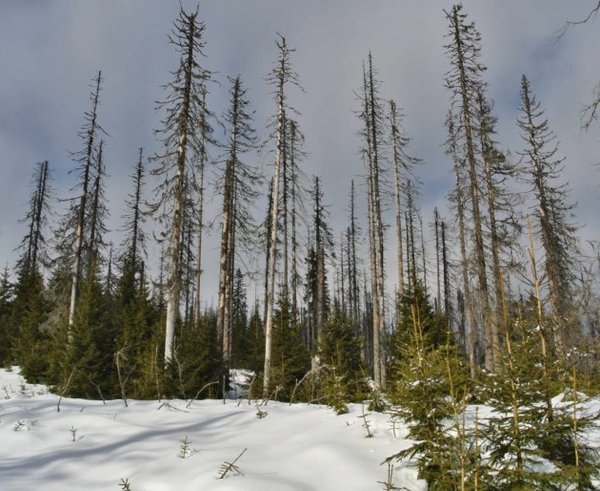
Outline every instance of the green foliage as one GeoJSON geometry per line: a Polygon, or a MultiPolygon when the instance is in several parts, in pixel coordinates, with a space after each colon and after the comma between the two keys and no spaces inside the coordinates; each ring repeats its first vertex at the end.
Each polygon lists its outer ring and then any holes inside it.
{"type": "Polygon", "coordinates": [[[248,328],[246,335],[246,350],[244,363],[245,367],[257,373],[263,370],[264,362],[264,352],[265,348],[264,329],[263,322],[260,316],[258,305],[257,303],[250,318],[248,328]]]}
{"type": "Polygon", "coordinates": [[[290,401],[296,383],[302,379],[310,369],[310,356],[305,346],[299,325],[292,325],[290,307],[286,299],[282,296],[279,300],[274,316],[273,331],[271,378],[270,393],[277,393],[277,400],[290,401]]]}
{"type": "Polygon", "coordinates": [[[9,280],[8,269],[5,269],[0,280],[0,365],[10,367],[12,360],[11,346],[15,339],[14,324],[9,321],[12,309],[13,293],[13,286],[9,280]]]}
{"type": "Polygon", "coordinates": [[[346,313],[339,308],[335,308],[326,325],[322,336],[319,354],[321,366],[320,383],[320,389],[327,404],[339,414],[347,412],[346,403],[362,401],[365,397],[367,389],[360,358],[360,342],[356,336],[353,323],[346,313]]]}
{"type": "Polygon", "coordinates": [[[198,327],[190,327],[183,329],[176,344],[174,361],[165,372],[165,395],[186,398],[195,398],[202,387],[211,382],[219,382],[219,384],[211,387],[209,391],[200,394],[199,397],[219,396],[222,390],[220,350],[217,349],[216,318],[213,313],[205,316],[198,327]]]}
{"type": "Polygon", "coordinates": [[[115,303],[118,309],[115,322],[119,327],[116,350],[114,357],[119,357],[119,363],[127,393],[134,398],[157,397],[156,390],[156,347],[164,344],[161,327],[164,322],[160,309],[150,298],[146,287],[143,283],[138,286],[135,281],[134,275],[125,271],[119,281],[117,288],[115,303]]]}
{"type": "Polygon", "coordinates": [[[376,388],[371,390],[369,397],[369,401],[368,410],[383,413],[390,407],[386,400],[384,396],[380,390],[376,388]]]}
{"type": "Polygon", "coordinates": [[[392,363],[390,377],[394,378],[395,373],[393,361],[401,358],[407,346],[413,346],[415,341],[414,324],[416,319],[419,324],[419,335],[424,346],[441,347],[451,342],[447,319],[435,312],[423,283],[419,278],[413,288],[408,288],[399,300],[397,305],[398,321],[395,332],[391,337],[390,352],[392,363]]]}
{"type": "Polygon", "coordinates": [[[347,404],[348,400],[348,387],[344,376],[338,373],[334,366],[326,371],[321,380],[321,390],[323,391],[327,405],[333,409],[338,415],[348,413],[348,408],[347,404]]]}
{"type": "Polygon", "coordinates": [[[45,375],[48,369],[48,360],[47,356],[50,338],[44,326],[48,316],[49,308],[48,302],[44,295],[44,287],[43,280],[39,274],[31,273],[21,278],[17,287],[16,297],[13,305],[10,323],[18,330],[18,334],[13,341],[13,356],[15,361],[21,368],[21,372],[30,383],[39,383],[45,381],[45,375]]]}
{"type": "MultiPolygon", "coordinates": [[[[101,284],[96,280],[96,275],[92,273],[82,284],[82,291],[78,300],[73,327],[68,332],[68,342],[62,349],[64,356],[57,362],[64,365],[63,372],[75,369],[69,389],[69,394],[74,397],[97,398],[109,398],[118,393],[113,360],[116,346],[115,342],[117,333],[112,320],[112,312],[110,299],[105,296],[101,284]]],[[[60,352],[54,355],[61,357],[60,352]]]]}
{"type": "Polygon", "coordinates": [[[447,423],[455,415],[458,401],[465,398],[470,390],[468,368],[453,345],[448,344],[448,337],[438,322],[424,289],[417,283],[415,290],[406,294],[401,300],[400,309],[403,313],[394,340],[394,359],[390,373],[389,399],[395,406],[394,415],[404,418],[409,424],[409,437],[416,441],[412,446],[388,459],[414,459],[419,472],[419,477],[427,481],[431,489],[456,489],[459,481],[465,477],[464,433],[448,427],[447,423]]]}
{"type": "Polygon", "coordinates": [[[250,362],[251,346],[254,341],[248,322],[246,288],[243,279],[243,275],[240,269],[237,269],[235,274],[233,287],[231,316],[232,328],[232,367],[237,368],[247,368],[250,362]]]}
{"type": "Polygon", "coordinates": [[[485,449],[489,455],[489,465],[493,472],[495,486],[506,489],[559,489],[575,485],[580,489],[592,489],[591,476],[598,471],[594,467],[597,462],[592,451],[581,442],[581,433],[591,422],[578,413],[574,403],[557,403],[553,396],[559,392],[564,375],[560,365],[548,349],[546,328],[526,322],[517,322],[513,333],[505,339],[506,348],[502,358],[502,373],[487,374],[482,393],[486,396],[487,402],[495,410],[487,425],[484,435],[486,442],[485,449]],[[548,463],[553,467],[548,471],[548,463]]]}

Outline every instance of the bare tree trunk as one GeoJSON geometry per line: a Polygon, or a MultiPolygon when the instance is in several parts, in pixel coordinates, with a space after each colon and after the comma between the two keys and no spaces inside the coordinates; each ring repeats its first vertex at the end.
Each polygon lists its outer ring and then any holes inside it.
{"type": "MultiPolygon", "coordinates": [[[[200,192],[197,215],[198,229],[196,260],[195,294],[194,305],[194,324],[197,328],[200,324],[201,306],[201,286],[202,264],[202,255],[203,223],[204,169],[206,162],[206,125],[204,119],[201,126],[201,142],[199,188],[200,192]]],[[[203,103],[205,103],[205,94],[203,94],[203,103]]]]}
{"type": "Polygon", "coordinates": [[[340,233],[340,288],[341,292],[340,299],[340,303],[342,312],[346,313],[346,279],[345,274],[344,251],[344,237],[343,233],[340,233]]]}
{"type": "MultiPolygon", "coordinates": [[[[277,141],[275,159],[275,172],[272,191],[271,227],[268,252],[266,302],[265,327],[265,353],[263,377],[263,397],[269,397],[272,345],[273,311],[274,304],[275,282],[276,250],[279,207],[279,192],[282,164],[285,124],[284,88],[285,76],[284,78],[285,62],[283,56],[280,61],[281,65],[281,73],[279,79],[277,97],[277,141]]],[[[282,45],[280,49],[286,50],[285,39],[282,39],[282,45]]]]}
{"type": "Polygon", "coordinates": [[[357,326],[357,328],[360,324],[359,290],[357,266],[356,238],[355,202],[354,179],[351,183],[350,222],[349,235],[350,233],[349,244],[350,255],[349,262],[349,266],[351,270],[350,286],[352,293],[352,311],[353,319],[357,326]]]}
{"type": "Polygon", "coordinates": [[[78,286],[79,281],[81,274],[81,267],[84,237],[85,218],[87,198],[88,198],[90,174],[92,163],[92,158],[97,127],[97,112],[101,82],[101,71],[99,71],[95,81],[96,85],[92,101],[92,107],[90,113],[91,118],[87,134],[87,138],[85,154],[84,173],[78,215],[76,234],[75,255],[72,273],[72,279],[68,321],[69,330],[73,327],[78,286]]]}
{"type": "Polygon", "coordinates": [[[467,313],[468,331],[466,342],[466,349],[469,360],[471,375],[475,376],[478,364],[477,359],[478,333],[476,328],[474,307],[473,304],[469,279],[469,265],[466,246],[466,231],[464,215],[464,200],[460,183],[457,165],[455,163],[456,185],[456,194],[460,250],[462,266],[461,268],[463,291],[465,300],[467,313]]]}
{"type": "Polygon", "coordinates": [[[458,226],[459,243],[461,264],[462,290],[467,313],[466,318],[467,322],[460,327],[459,332],[463,333],[464,348],[469,360],[471,375],[476,376],[478,363],[477,356],[478,336],[475,309],[473,303],[469,274],[469,259],[467,253],[466,237],[467,231],[465,221],[465,199],[462,185],[461,172],[464,162],[459,155],[457,129],[455,123],[456,116],[450,111],[446,121],[449,135],[447,151],[453,162],[455,182],[454,198],[456,202],[456,211],[458,226]]]}
{"type": "Polygon", "coordinates": [[[185,79],[181,115],[178,128],[179,132],[177,150],[177,168],[174,201],[174,207],[171,242],[168,253],[170,260],[167,279],[167,310],[165,330],[165,351],[164,356],[165,364],[169,364],[173,359],[174,349],[175,324],[179,310],[181,283],[180,275],[181,271],[180,257],[181,253],[181,241],[185,200],[186,174],[185,169],[190,111],[190,102],[194,55],[194,23],[189,23],[185,79]]]}
{"type": "Polygon", "coordinates": [[[398,283],[398,294],[400,298],[404,295],[404,268],[403,245],[402,219],[401,192],[401,172],[400,151],[398,147],[398,141],[397,112],[395,103],[392,99],[390,102],[390,110],[392,129],[392,148],[394,179],[395,218],[396,224],[397,255],[398,283]]]}
{"type": "Polygon", "coordinates": [[[37,192],[35,202],[35,209],[31,224],[27,260],[27,267],[29,271],[36,271],[40,244],[42,241],[42,226],[44,210],[46,206],[46,202],[48,197],[48,180],[49,170],[48,161],[42,161],[39,168],[37,187],[37,192]]]}
{"type": "Polygon", "coordinates": [[[294,149],[295,129],[292,123],[290,138],[290,143],[292,151],[290,162],[291,164],[291,198],[292,202],[291,217],[291,238],[292,252],[291,263],[292,309],[292,324],[295,325],[298,323],[298,284],[297,235],[296,224],[297,202],[296,190],[297,182],[297,175],[295,165],[295,161],[293,153],[294,149]]]}
{"type": "Polygon", "coordinates": [[[421,258],[423,273],[423,279],[425,290],[426,292],[428,288],[427,274],[426,255],[424,236],[422,217],[420,210],[418,215],[419,221],[419,226],[421,238],[421,253],[422,257],[421,258]]]}
{"type": "Polygon", "coordinates": [[[99,212],[101,185],[101,180],[103,171],[102,167],[103,151],[103,141],[101,140],[99,144],[97,162],[96,175],[94,181],[92,196],[93,197],[90,221],[89,250],[88,257],[88,272],[92,272],[97,265],[98,245],[98,237],[100,225],[99,222],[99,212]]]}
{"type": "Polygon", "coordinates": [[[368,84],[365,76],[364,84],[365,88],[365,110],[368,156],[369,175],[370,233],[372,243],[371,260],[373,319],[373,348],[374,382],[380,388],[385,388],[385,378],[384,321],[385,317],[384,302],[384,262],[383,227],[381,217],[381,195],[379,185],[380,165],[378,151],[378,127],[377,102],[371,52],[367,60],[369,64],[368,77],[368,84]]]}
{"type": "Polygon", "coordinates": [[[477,164],[475,153],[471,107],[471,93],[467,83],[467,78],[464,57],[464,48],[461,34],[459,30],[458,12],[455,8],[453,12],[454,20],[454,39],[457,56],[457,67],[459,75],[459,88],[462,105],[461,110],[462,121],[465,134],[467,168],[469,179],[469,187],[473,225],[474,237],[475,263],[478,281],[478,295],[483,318],[483,327],[485,342],[485,368],[492,371],[496,368],[495,349],[498,337],[497,328],[491,314],[489,302],[489,294],[481,216],[477,164]]]}
{"type": "Polygon", "coordinates": [[[441,291],[441,269],[440,258],[441,260],[440,248],[441,244],[440,239],[440,220],[438,211],[436,206],[434,210],[434,225],[435,239],[436,261],[436,292],[437,290],[436,301],[437,309],[442,312],[441,291]]]}
{"type": "Polygon", "coordinates": [[[286,121],[284,128],[284,143],[282,149],[282,209],[281,214],[283,221],[283,249],[282,253],[283,259],[283,277],[282,288],[284,297],[287,303],[289,300],[289,254],[288,250],[289,242],[289,231],[288,220],[289,216],[288,201],[289,179],[289,171],[287,149],[287,137],[288,125],[286,121]]]}
{"type": "Polygon", "coordinates": [[[451,325],[451,318],[452,316],[450,300],[450,279],[449,262],[447,256],[446,233],[446,224],[442,219],[441,226],[441,238],[442,256],[443,278],[444,311],[448,319],[448,325],[451,325]]]}

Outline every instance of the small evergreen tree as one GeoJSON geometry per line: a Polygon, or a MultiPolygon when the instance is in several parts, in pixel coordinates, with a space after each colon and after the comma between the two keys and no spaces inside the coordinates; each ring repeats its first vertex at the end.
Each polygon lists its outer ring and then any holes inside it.
{"type": "Polygon", "coordinates": [[[232,299],[231,312],[232,334],[232,354],[231,358],[233,367],[242,368],[247,367],[250,353],[250,347],[252,343],[248,322],[247,301],[246,287],[244,283],[244,277],[239,267],[235,273],[234,282],[231,295],[232,299]]]}
{"type": "Polygon", "coordinates": [[[48,367],[49,334],[44,326],[49,310],[49,303],[45,295],[43,279],[39,273],[31,272],[21,279],[17,286],[10,321],[7,320],[5,325],[13,325],[12,351],[13,359],[20,365],[22,375],[31,383],[44,383],[48,367]]]}
{"type": "Polygon", "coordinates": [[[291,316],[291,307],[285,296],[281,296],[275,312],[273,328],[273,346],[272,383],[270,396],[276,392],[278,400],[289,400],[296,384],[306,375],[310,368],[310,356],[302,340],[300,327],[296,324],[292,325],[290,320],[291,316]]]}
{"type": "Polygon", "coordinates": [[[446,423],[453,416],[455,407],[465,397],[469,390],[468,368],[446,334],[444,343],[438,343],[440,325],[445,326],[445,322],[434,323],[435,318],[431,304],[424,292],[416,292],[403,295],[400,308],[410,313],[399,326],[396,338],[395,357],[390,371],[391,381],[389,389],[389,399],[395,406],[394,413],[408,421],[410,438],[416,440],[415,444],[387,460],[414,458],[421,478],[427,481],[431,489],[459,489],[460,479],[465,477],[460,457],[464,457],[464,435],[453,433],[446,423]]]}
{"type": "Polygon", "coordinates": [[[557,404],[546,396],[550,393],[558,393],[560,385],[560,366],[555,359],[548,365],[543,349],[543,327],[535,323],[517,322],[515,332],[505,338],[506,349],[502,359],[502,374],[488,374],[483,391],[486,401],[495,410],[483,433],[486,442],[483,447],[489,455],[489,465],[494,485],[499,489],[563,489],[573,485],[580,489],[593,489],[591,478],[594,472],[594,454],[584,445],[577,449],[575,444],[588,422],[584,417],[573,419],[573,407],[571,402],[557,404]],[[575,469],[578,459],[582,464],[575,469]],[[548,470],[547,462],[553,466],[548,470]]]}
{"type": "Polygon", "coordinates": [[[363,368],[360,358],[360,342],[356,335],[351,318],[339,308],[335,308],[326,325],[322,338],[320,348],[321,373],[320,377],[321,389],[327,404],[339,414],[347,412],[347,403],[361,401],[366,397],[367,389],[363,368]]]}
{"type": "Polygon", "coordinates": [[[265,342],[264,341],[264,324],[260,316],[258,303],[256,303],[249,320],[247,338],[245,358],[246,358],[246,368],[247,368],[255,372],[255,374],[261,371],[263,367],[265,342]]]}
{"type": "Polygon", "coordinates": [[[9,367],[12,361],[12,357],[11,346],[15,336],[13,329],[13,323],[9,322],[9,318],[12,310],[13,294],[13,286],[10,280],[9,275],[8,268],[5,268],[0,279],[0,365],[9,367]]]}

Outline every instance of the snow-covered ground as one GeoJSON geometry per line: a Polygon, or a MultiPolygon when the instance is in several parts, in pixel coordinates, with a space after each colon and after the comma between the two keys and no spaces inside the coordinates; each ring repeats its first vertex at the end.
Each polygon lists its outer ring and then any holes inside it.
{"type": "MultiPolygon", "coordinates": [[[[351,405],[349,414],[337,416],[326,406],[270,402],[259,409],[267,415],[259,418],[257,407],[247,401],[195,401],[188,406],[188,401],[129,401],[129,408],[120,399],[106,402],[64,398],[57,413],[58,396],[49,394],[45,387],[26,384],[15,367],[12,371],[0,370],[0,489],[8,491],[32,490],[55,491],[75,490],[80,491],[129,489],[133,491],[185,490],[362,491],[382,489],[380,482],[387,479],[387,465],[380,465],[385,458],[410,444],[401,437],[407,433],[403,426],[395,426],[396,438],[388,415],[373,413],[368,416],[374,437],[367,439],[359,405],[351,405]],[[232,461],[247,448],[237,462],[239,474],[230,471],[224,479],[218,479],[223,463],[232,461]],[[182,441],[187,438],[189,448],[182,459],[182,441]]],[[[396,464],[394,475],[395,485],[417,491],[425,488],[424,483],[417,480],[415,469],[396,464]]]]}
{"type": "MultiPolygon", "coordinates": [[[[270,402],[259,407],[245,399],[190,401],[128,401],[128,408],[121,399],[107,402],[65,398],[60,401],[60,412],[56,411],[60,397],[48,393],[46,386],[26,384],[15,366],[11,371],[0,369],[0,490],[86,491],[101,490],[158,491],[178,490],[311,491],[362,491],[384,489],[388,468],[381,464],[387,457],[409,446],[406,427],[386,414],[370,413],[367,417],[373,437],[367,438],[361,405],[350,405],[350,414],[336,415],[326,406],[270,402]],[[219,479],[227,463],[234,462],[236,466],[219,479]]],[[[426,489],[425,483],[416,478],[416,469],[398,462],[394,466],[393,483],[399,489],[417,491],[426,489]]],[[[492,412],[488,406],[470,406],[467,410],[467,425],[472,425],[476,417],[485,420],[492,412]]],[[[236,388],[229,396],[242,395],[249,373],[236,371],[232,378],[236,388]]],[[[584,402],[584,413],[593,414],[600,412],[600,398],[593,398],[584,402]]],[[[600,428],[595,428],[586,435],[593,447],[600,447],[600,428]]]]}

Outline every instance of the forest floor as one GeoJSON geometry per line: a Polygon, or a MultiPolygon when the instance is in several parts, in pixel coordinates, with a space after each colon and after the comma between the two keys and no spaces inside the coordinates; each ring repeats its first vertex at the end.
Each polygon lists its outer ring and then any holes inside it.
{"type": "MultiPolygon", "coordinates": [[[[15,366],[12,370],[0,369],[0,489],[10,491],[101,491],[119,490],[134,491],[206,490],[237,491],[366,491],[386,489],[384,484],[388,479],[388,465],[382,463],[386,458],[411,445],[405,425],[386,414],[371,412],[359,404],[350,404],[348,414],[338,415],[324,405],[292,404],[270,401],[265,406],[243,399],[187,401],[183,400],[146,401],[128,400],[127,408],[122,400],[101,401],[66,398],[60,400],[44,386],[27,384],[15,366]],[[370,437],[364,425],[363,409],[367,415],[370,437]],[[236,465],[223,474],[228,463],[236,465]]],[[[418,480],[416,470],[403,461],[393,465],[393,489],[416,491],[427,489],[424,481],[418,480]]],[[[468,406],[466,414],[467,420],[485,419],[492,410],[484,406],[468,406]]],[[[600,413],[600,397],[584,402],[584,411],[592,413],[600,413]]],[[[586,434],[592,446],[600,448],[600,427],[586,434]]]]}

